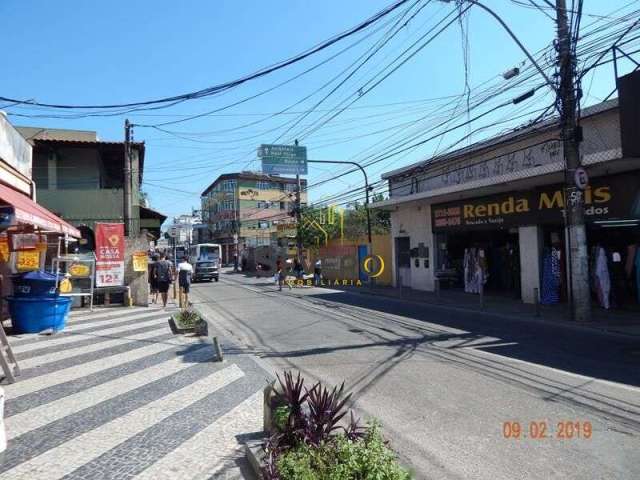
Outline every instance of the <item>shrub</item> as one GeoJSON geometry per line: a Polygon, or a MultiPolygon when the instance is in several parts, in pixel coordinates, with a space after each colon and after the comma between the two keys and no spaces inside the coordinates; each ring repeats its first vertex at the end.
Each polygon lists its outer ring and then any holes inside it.
{"type": "Polygon", "coordinates": [[[200,316],[196,311],[190,308],[179,311],[175,316],[175,318],[179,328],[187,329],[188,328],[194,328],[195,324],[200,320],[200,316]]]}
{"type": "Polygon", "coordinates": [[[410,480],[410,474],[399,465],[395,453],[386,445],[377,422],[369,423],[366,428],[361,427],[351,411],[350,420],[346,427],[338,425],[347,413],[345,406],[352,394],[344,395],[344,385],[330,389],[318,382],[310,389],[304,386],[304,379],[298,374],[295,380],[291,372],[283,372],[284,381],[277,375],[280,388],[273,404],[275,431],[265,444],[266,457],[262,470],[265,480],[347,480],[351,479],[394,480],[410,480]]]}
{"type": "Polygon", "coordinates": [[[283,453],[277,460],[277,469],[281,480],[347,480],[351,479],[394,480],[410,480],[410,474],[398,464],[396,456],[385,444],[378,425],[374,423],[368,427],[366,435],[360,440],[350,440],[343,434],[338,434],[329,441],[317,446],[302,444],[283,453]]]}

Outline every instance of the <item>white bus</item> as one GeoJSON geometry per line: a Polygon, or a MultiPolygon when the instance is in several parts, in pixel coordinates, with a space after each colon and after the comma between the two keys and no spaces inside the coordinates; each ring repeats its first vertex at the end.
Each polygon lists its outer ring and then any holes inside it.
{"type": "Polygon", "coordinates": [[[193,276],[193,281],[206,280],[212,280],[219,281],[219,271],[221,260],[221,246],[218,244],[199,244],[190,247],[189,252],[189,260],[194,269],[193,276]]]}

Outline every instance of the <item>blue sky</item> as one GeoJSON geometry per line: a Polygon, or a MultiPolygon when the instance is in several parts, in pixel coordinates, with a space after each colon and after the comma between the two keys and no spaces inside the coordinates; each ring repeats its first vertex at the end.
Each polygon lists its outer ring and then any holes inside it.
{"type": "MultiPolygon", "coordinates": [[[[312,108],[336,83],[316,92],[320,87],[350,65],[388,31],[381,22],[379,31],[369,30],[295,66],[247,84],[219,96],[186,102],[168,109],[109,117],[70,119],[9,117],[13,124],[96,130],[104,140],[122,140],[125,116],[137,124],[156,124],[210,111],[269,89],[360,40],[344,53],[302,77],[268,93],[217,114],[164,127],[174,134],[136,126],[135,139],[147,142],[144,189],[149,193],[152,206],[172,217],[199,207],[199,193],[221,173],[258,168],[255,152],[259,143],[290,142],[299,134],[312,159],[363,160],[384,151],[385,138],[411,131],[416,121],[427,122],[457,105],[456,114],[464,113],[465,67],[461,26],[456,22],[372,91],[358,95],[369,79],[454,8],[450,3],[424,1],[407,13],[406,19],[422,5],[422,10],[376,55],[310,115],[300,120],[301,113],[312,108]],[[335,110],[343,99],[354,104],[320,129],[309,131],[331,109],[335,110]],[[299,120],[299,124],[288,132],[286,123],[299,120]],[[272,115],[297,102],[286,114],[272,115]]],[[[0,96],[66,104],[103,104],[146,100],[196,90],[236,78],[293,55],[356,24],[388,5],[390,0],[259,1],[151,0],[92,2],[80,0],[3,0],[0,4],[3,73],[0,77],[0,96]]],[[[467,79],[470,86],[503,88],[509,83],[497,75],[525,60],[524,55],[489,15],[474,7],[463,25],[468,37],[467,79]]],[[[506,0],[486,0],[507,22],[532,53],[548,45],[554,36],[554,23],[541,12],[506,0]]],[[[520,123],[551,102],[551,93],[542,87],[530,103],[483,118],[473,129],[500,121],[500,125],[477,133],[475,140],[520,123]]],[[[381,172],[426,158],[460,139],[470,129],[462,128],[442,138],[371,166],[368,170],[372,181],[378,180],[381,172]]],[[[592,104],[607,95],[614,85],[610,67],[603,67],[585,78],[585,104],[592,104]]],[[[316,200],[359,186],[360,176],[353,174],[310,189],[310,197],[316,200]]],[[[585,2],[584,29],[602,15],[628,5],[629,1],[585,2]]],[[[311,166],[307,179],[311,185],[343,169],[311,166]]],[[[50,111],[15,106],[6,111],[18,114],[56,114],[50,111]]],[[[522,87],[500,98],[505,101],[541,82],[539,76],[522,87]]]]}

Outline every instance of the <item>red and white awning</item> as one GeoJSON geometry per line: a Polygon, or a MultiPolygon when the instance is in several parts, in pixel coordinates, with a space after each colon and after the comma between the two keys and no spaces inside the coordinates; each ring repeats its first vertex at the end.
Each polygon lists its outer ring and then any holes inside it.
{"type": "Polygon", "coordinates": [[[29,224],[47,230],[63,234],[67,234],[73,237],[80,238],[81,234],[79,230],[60,218],[25,195],[14,190],[4,185],[0,184],[0,206],[8,206],[12,208],[16,223],[29,224]]]}

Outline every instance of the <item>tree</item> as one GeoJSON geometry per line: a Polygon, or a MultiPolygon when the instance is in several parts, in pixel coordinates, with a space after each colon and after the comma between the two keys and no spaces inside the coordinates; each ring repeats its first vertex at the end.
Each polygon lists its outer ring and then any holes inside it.
{"type": "MultiPolygon", "coordinates": [[[[340,238],[341,234],[347,239],[354,239],[367,237],[367,220],[366,209],[364,205],[356,202],[349,208],[343,209],[328,207],[307,207],[302,209],[302,224],[300,228],[304,247],[320,246],[327,240],[340,238]]],[[[389,233],[391,229],[390,212],[385,210],[370,208],[370,214],[372,230],[372,234],[376,235],[389,233]]],[[[383,199],[382,195],[377,195],[372,199],[377,202],[383,199]]]]}

